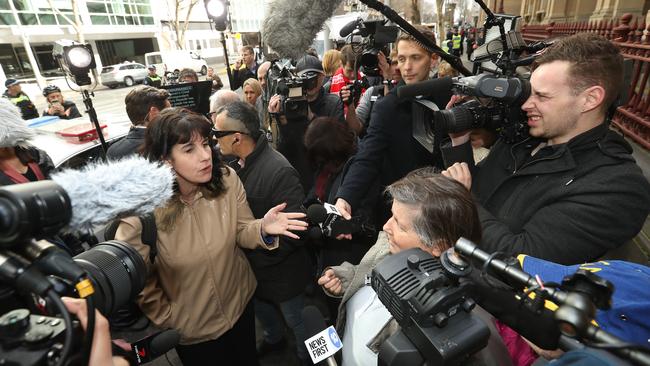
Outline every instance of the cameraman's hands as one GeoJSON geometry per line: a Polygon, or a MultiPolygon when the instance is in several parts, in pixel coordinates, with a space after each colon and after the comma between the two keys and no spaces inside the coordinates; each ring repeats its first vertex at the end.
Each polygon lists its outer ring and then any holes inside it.
{"type": "Polygon", "coordinates": [[[334,273],[333,269],[327,269],[323,275],[318,279],[317,283],[325,288],[326,291],[335,296],[339,296],[343,294],[342,284],[340,280],[334,273]]]}
{"type": "MultiPolygon", "coordinates": [[[[88,365],[107,366],[127,366],[130,364],[124,358],[112,356],[112,348],[108,321],[99,311],[95,310],[95,324],[93,336],[93,340],[90,357],[88,365]]],[[[86,300],[63,297],[62,300],[69,312],[78,318],[84,331],[86,330],[88,321],[86,300]]]]}
{"type": "Polygon", "coordinates": [[[347,86],[343,86],[341,90],[339,91],[339,95],[341,99],[344,104],[351,104],[352,100],[351,101],[352,95],[350,88],[350,85],[345,85],[347,86]]]}
{"type": "MultiPolygon", "coordinates": [[[[450,136],[452,142],[452,146],[458,146],[468,142],[470,140],[470,136],[471,130],[454,133],[451,132],[447,134],[450,136]]],[[[454,105],[465,100],[465,96],[456,95],[452,95],[452,96],[445,109],[453,109],[454,105]]]]}
{"type": "Polygon", "coordinates": [[[388,62],[387,58],[382,51],[380,51],[377,56],[378,60],[378,68],[380,69],[382,76],[384,80],[391,80],[390,64],[388,62]]]}
{"type": "Polygon", "coordinates": [[[469,190],[471,189],[472,178],[470,173],[469,166],[464,162],[460,163],[456,163],[451,166],[445,170],[440,173],[447,178],[453,179],[459,182],[469,190]]]}
{"type": "Polygon", "coordinates": [[[280,113],[280,108],[281,96],[277,94],[274,94],[270,99],[268,105],[268,112],[273,114],[277,114],[280,113]]]}

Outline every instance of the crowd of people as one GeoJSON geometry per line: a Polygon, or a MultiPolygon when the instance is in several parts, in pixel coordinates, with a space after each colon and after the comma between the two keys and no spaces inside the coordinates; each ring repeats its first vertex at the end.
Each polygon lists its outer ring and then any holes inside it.
{"type": "MultiPolygon", "coordinates": [[[[289,336],[295,339],[295,355],[301,364],[312,364],[303,342],[308,336],[301,314],[309,296],[319,298],[343,341],[343,365],[377,364],[378,341],[396,332],[397,325],[368,282],[368,275],[383,258],[410,248],[419,248],[437,258],[462,236],[476,242],[483,251],[511,256],[523,254],[567,266],[594,261],[637,236],[650,211],[650,185],[631,155],[631,146],[609,126],[611,109],[623,87],[623,59],[616,45],[595,34],[580,34],[559,39],[537,59],[532,69],[530,96],[521,107],[527,116],[528,136],[514,143],[501,139],[496,130],[480,129],[451,134],[435,124],[431,103],[444,110],[462,101],[449,90],[418,98],[398,98],[397,87],[455,74],[453,69],[408,33],[401,33],[390,50],[379,52],[375,85],[361,85],[365,71],[358,68],[360,54],[350,45],[326,52],[321,59],[308,53],[296,61],[292,72],[302,80],[303,102],[292,104],[269,88],[271,61],[259,62],[252,47],[245,46],[232,69],[231,90],[226,90],[212,68],[207,77],[214,82],[208,116],[172,106],[154,67],[143,85],[130,90],[124,102],[132,127],[127,136],[110,147],[107,155],[112,160],[135,154],[171,167],[176,174],[175,195],[168,204],[155,210],[158,254],[153,262],[141,239],[142,223],[137,217],[122,219],[115,236],[136,248],[149,268],[145,288],[136,300],[143,313],[156,327],[178,329],[182,338],[176,350],[184,365],[226,364],[257,365],[261,356],[286,347],[289,336]],[[376,229],[330,237],[306,235],[305,207],[325,203],[333,204],[345,219],[357,219],[376,229]],[[255,318],[262,325],[261,344],[256,345],[255,318]]],[[[46,153],[27,144],[33,133],[23,124],[39,114],[16,80],[7,80],[5,98],[0,99],[0,118],[11,125],[0,139],[0,184],[14,184],[47,179],[53,167],[46,153]]],[[[474,357],[488,364],[529,365],[538,357],[558,356],[529,343],[488,314],[484,318],[491,328],[491,346],[474,357]]],[[[71,119],[80,116],[75,104],[64,100],[59,88],[50,85],[42,91],[50,106],[42,113],[71,119]]],[[[442,45],[460,57],[464,38],[453,28],[442,45]]],[[[188,69],[180,71],[179,82],[198,82],[196,73],[188,69]]],[[[435,41],[434,33],[422,28],[421,33],[435,41]]],[[[467,51],[477,42],[472,34],[467,51]]]]}

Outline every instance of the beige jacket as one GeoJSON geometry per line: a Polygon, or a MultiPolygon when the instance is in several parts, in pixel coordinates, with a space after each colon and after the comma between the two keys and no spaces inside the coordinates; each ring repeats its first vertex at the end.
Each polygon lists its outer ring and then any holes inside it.
{"type": "Polygon", "coordinates": [[[149,247],[141,242],[141,222],[136,216],[122,220],[114,238],[128,242],[140,253],[149,268],[145,287],[138,297],[138,303],[145,314],[156,326],[177,329],[181,335],[181,344],[190,344],[216,339],[231,328],[239,318],[252,296],[256,286],[256,280],[241,247],[251,249],[260,246],[270,249],[278,248],[277,238],[271,246],[265,245],[261,235],[261,220],[254,220],[246,199],[245,191],[236,173],[228,168],[230,174],[224,174],[224,181],[227,191],[219,197],[212,199],[206,198],[199,192],[195,201],[190,205],[179,203],[178,199],[167,207],[155,211],[157,225],[162,213],[173,205],[179,206],[180,213],[171,229],[164,231],[158,226],[157,248],[158,252],[153,265],[149,262],[149,247]]]}

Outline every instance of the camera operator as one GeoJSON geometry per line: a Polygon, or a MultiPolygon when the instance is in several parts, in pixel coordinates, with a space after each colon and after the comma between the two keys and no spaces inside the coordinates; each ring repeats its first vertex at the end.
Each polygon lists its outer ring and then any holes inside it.
{"type": "Polygon", "coordinates": [[[313,184],[313,168],[308,162],[303,141],[305,131],[312,120],[317,117],[336,117],[341,123],[345,123],[343,111],[343,104],[337,95],[326,93],[323,88],[324,73],[322,65],[318,58],[310,55],[304,55],[296,64],[297,75],[308,78],[306,84],[312,84],[305,87],[305,97],[308,103],[308,115],[306,119],[288,121],[284,115],[279,115],[281,99],[281,95],[275,95],[270,98],[268,112],[276,116],[279,132],[278,151],[282,153],[295,169],[299,172],[304,190],[309,191],[313,184]]]}
{"type": "MultiPolygon", "coordinates": [[[[433,139],[429,138],[427,123],[432,117],[432,111],[413,100],[399,100],[395,88],[374,105],[366,135],[363,140],[338,193],[336,206],[346,219],[351,217],[352,209],[358,207],[361,196],[367,187],[379,179],[381,186],[386,186],[405,176],[410,171],[426,166],[443,167],[442,158],[439,150],[440,140],[447,137],[436,131],[433,139]]],[[[437,55],[425,49],[411,36],[405,33],[397,37],[396,41],[398,65],[403,80],[398,85],[417,83],[428,79],[430,71],[438,60],[437,55]]],[[[435,96],[432,100],[438,106],[446,106],[451,92],[435,96]]],[[[425,28],[420,31],[431,39],[435,39],[434,34],[425,28]]],[[[382,216],[388,217],[387,208],[382,216]]]]}
{"type": "Polygon", "coordinates": [[[62,119],[72,119],[82,117],[75,103],[71,101],[65,101],[59,87],[55,85],[48,85],[43,90],[43,95],[46,99],[48,103],[48,109],[43,112],[43,116],[57,116],[62,119]]]}
{"type": "Polygon", "coordinates": [[[632,149],[624,139],[609,128],[608,112],[612,109],[623,84],[623,59],[617,47],[605,38],[591,34],[578,34],[558,40],[538,58],[531,77],[531,95],[521,108],[527,113],[531,137],[512,145],[498,139],[486,159],[476,167],[472,158],[469,132],[452,135],[452,147],[443,148],[445,160],[451,166],[443,173],[458,180],[474,193],[479,203],[479,213],[483,228],[482,249],[491,252],[501,251],[510,254],[522,253],[563,264],[585,263],[601,256],[607,251],[622,245],[636,235],[646,219],[650,205],[650,186],[631,155],[632,149]]]}
{"type": "MultiPolygon", "coordinates": [[[[97,366],[127,366],[131,364],[124,357],[113,356],[111,339],[108,321],[99,311],[95,310],[95,322],[92,345],[88,365],[97,366]]],[[[69,312],[78,318],[82,328],[85,332],[88,322],[87,315],[86,300],[63,297],[62,300],[69,312]]]]}

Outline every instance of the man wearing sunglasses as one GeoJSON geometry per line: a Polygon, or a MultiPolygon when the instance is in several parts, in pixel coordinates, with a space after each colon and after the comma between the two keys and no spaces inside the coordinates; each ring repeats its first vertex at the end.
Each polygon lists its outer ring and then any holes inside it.
{"type": "MultiPolygon", "coordinates": [[[[270,146],[260,125],[259,116],[255,108],[245,102],[237,101],[221,107],[216,114],[213,135],[217,140],[222,154],[236,156],[236,160],[229,164],[236,171],[244,186],[251,211],[256,218],[262,218],[269,208],[286,202],[286,210],[299,210],[304,197],[298,174],[287,160],[270,146]]],[[[255,306],[256,316],[262,324],[264,331],[264,340],[257,353],[261,356],[269,351],[285,348],[287,344],[284,332],[284,322],[294,331],[298,356],[304,364],[309,360],[303,343],[305,332],[301,314],[304,303],[303,291],[311,277],[308,257],[302,241],[282,237],[278,249],[271,251],[245,250],[255,274],[258,284],[255,294],[255,306]]]]}
{"type": "Polygon", "coordinates": [[[295,73],[306,79],[303,84],[305,97],[308,103],[308,115],[306,119],[287,121],[285,116],[279,115],[281,98],[278,94],[270,97],[268,110],[275,118],[279,131],[277,147],[279,152],[283,154],[294,168],[299,172],[302,185],[305,191],[309,191],[313,185],[314,175],[314,168],[308,163],[306,150],[303,143],[305,131],[312,120],[317,117],[333,117],[338,119],[341,123],[345,123],[343,103],[337,95],[326,93],[322,86],[325,76],[321,62],[318,58],[310,55],[305,55],[297,61],[295,73]]]}

